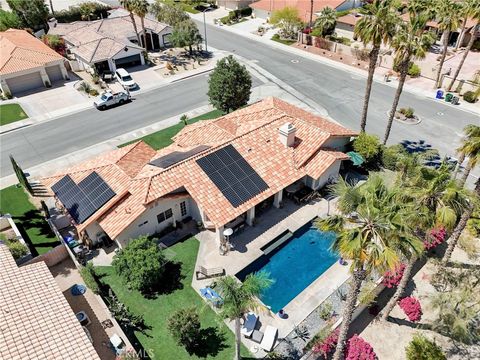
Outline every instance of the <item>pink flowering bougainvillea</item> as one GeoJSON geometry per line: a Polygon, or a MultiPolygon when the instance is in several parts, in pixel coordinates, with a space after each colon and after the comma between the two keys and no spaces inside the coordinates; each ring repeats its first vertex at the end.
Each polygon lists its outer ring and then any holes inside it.
{"type": "Polygon", "coordinates": [[[445,240],[447,233],[446,234],[446,229],[443,227],[437,227],[439,228],[435,228],[431,229],[426,238],[424,241],[424,246],[426,250],[430,250],[436,247],[441,244],[445,240]]]}
{"type": "Polygon", "coordinates": [[[316,344],[315,345],[312,350],[316,354],[320,354],[325,358],[334,350],[337,344],[339,335],[339,328],[336,329],[336,330],[332,332],[322,341],[316,344]]]}
{"type": "Polygon", "coordinates": [[[392,271],[387,271],[383,276],[382,284],[386,287],[388,288],[392,288],[398,286],[403,276],[404,271],[406,266],[405,264],[401,263],[392,271]]]}
{"type": "Polygon", "coordinates": [[[371,345],[364,340],[356,334],[348,340],[345,356],[345,360],[377,360],[377,357],[371,345]]]}
{"type": "Polygon", "coordinates": [[[405,297],[399,301],[399,305],[401,309],[402,309],[410,321],[414,322],[418,322],[421,318],[422,314],[422,311],[420,303],[417,298],[411,297],[405,297]]]}

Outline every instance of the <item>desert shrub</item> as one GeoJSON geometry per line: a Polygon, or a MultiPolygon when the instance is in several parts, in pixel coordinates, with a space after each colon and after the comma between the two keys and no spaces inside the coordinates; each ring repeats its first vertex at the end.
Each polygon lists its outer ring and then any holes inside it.
{"type": "Polygon", "coordinates": [[[382,164],[384,168],[394,171],[397,170],[397,164],[403,157],[408,156],[408,154],[404,147],[400,144],[396,144],[388,147],[383,148],[382,155],[382,164]]]}
{"type": "Polygon", "coordinates": [[[186,309],[181,309],[177,311],[169,318],[167,326],[173,338],[177,341],[178,345],[186,347],[187,352],[191,353],[192,351],[198,344],[200,337],[201,324],[195,308],[188,308],[186,309]]]}
{"type": "Polygon", "coordinates": [[[365,161],[367,166],[371,166],[378,162],[379,158],[381,154],[381,146],[379,138],[377,136],[368,134],[363,132],[354,140],[353,145],[354,150],[358,153],[363,157],[365,161]]]}
{"type": "Polygon", "coordinates": [[[428,233],[424,241],[424,247],[426,250],[430,250],[436,247],[445,241],[447,235],[446,230],[444,227],[440,226],[441,227],[431,229],[428,233]]]}
{"type": "Polygon", "coordinates": [[[383,276],[382,284],[386,287],[388,288],[392,288],[398,286],[403,276],[403,275],[405,268],[405,264],[401,263],[392,271],[388,270],[383,276]]]}
{"type": "Polygon", "coordinates": [[[424,336],[419,334],[415,334],[412,340],[405,349],[406,355],[407,360],[446,360],[446,357],[442,350],[435,342],[431,341],[424,336]]]}
{"type": "Polygon", "coordinates": [[[375,283],[371,282],[366,282],[362,287],[358,296],[358,301],[363,305],[368,306],[372,304],[375,300],[376,296],[375,291],[374,292],[376,286],[375,283]]]}
{"type": "Polygon", "coordinates": [[[98,96],[99,94],[99,93],[96,89],[92,88],[89,92],[90,95],[93,96],[98,96]]]}
{"type": "Polygon", "coordinates": [[[304,350],[308,351],[312,349],[315,345],[322,343],[330,334],[331,333],[330,326],[326,325],[328,326],[323,327],[317,334],[313,336],[305,346],[304,350]]]}
{"type": "Polygon", "coordinates": [[[312,35],[318,37],[315,37],[314,46],[322,49],[330,51],[332,47],[332,43],[329,41],[325,39],[314,34],[315,29],[312,33],[312,35]]]}
{"type": "Polygon", "coordinates": [[[480,251],[478,243],[478,240],[475,239],[470,232],[469,228],[468,230],[463,233],[459,240],[458,245],[467,255],[469,259],[476,259],[478,256],[480,251]]]}
{"type": "Polygon", "coordinates": [[[405,297],[399,301],[399,305],[401,309],[402,309],[409,320],[413,322],[419,322],[422,316],[422,311],[420,303],[417,298],[411,297],[405,297]]]}
{"type": "Polygon", "coordinates": [[[357,46],[352,49],[352,52],[357,59],[361,61],[368,61],[369,59],[369,51],[366,49],[361,49],[357,46]]]}
{"type": "Polygon", "coordinates": [[[410,77],[414,78],[419,77],[421,73],[421,69],[420,68],[417,64],[413,63],[410,63],[409,68],[407,73],[410,77]]]}
{"type": "Polygon", "coordinates": [[[406,108],[402,108],[398,111],[402,114],[407,118],[413,118],[414,114],[414,109],[410,107],[406,108]]]}
{"type": "Polygon", "coordinates": [[[13,257],[16,260],[21,258],[29,253],[28,247],[16,239],[7,239],[5,242],[13,257]]]}
{"type": "Polygon", "coordinates": [[[321,307],[319,314],[320,318],[324,320],[325,321],[329,319],[332,315],[333,310],[333,306],[332,303],[328,302],[325,302],[321,307]]]}
{"type": "Polygon", "coordinates": [[[92,264],[93,263],[86,263],[88,264],[80,269],[80,274],[82,277],[86,285],[90,290],[96,294],[100,294],[100,288],[96,279],[95,269],[94,268],[92,264]]]}
{"type": "Polygon", "coordinates": [[[84,91],[86,93],[90,93],[91,89],[92,89],[89,83],[84,81],[82,81],[79,86],[79,90],[82,91],[84,91]]]}
{"type": "Polygon", "coordinates": [[[471,103],[475,103],[477,101],[477,97],[475,93],[472,91],[468,91],[463,94],[463,99],[468,102],[471,103]]]}
{"type": "Polygon", "coordinates": [[[364,340],[362,338],[355,334],[348,340],[345,355],[345,360],[377,360],[377,356],[374,351],[371,345],[364,340]]]}

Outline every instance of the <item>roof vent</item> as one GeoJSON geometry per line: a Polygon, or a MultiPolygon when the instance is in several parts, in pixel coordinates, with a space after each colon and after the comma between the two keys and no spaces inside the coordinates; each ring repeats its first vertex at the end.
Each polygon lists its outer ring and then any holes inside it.
{"type": "Polygon", "coordinates": [[[291,147],[294,145],[295,139],[296,128],[295,127],[292,123],[286,123],[280,127],[279,130],[279,139],[282,144],[287,147],[291,147]]]}

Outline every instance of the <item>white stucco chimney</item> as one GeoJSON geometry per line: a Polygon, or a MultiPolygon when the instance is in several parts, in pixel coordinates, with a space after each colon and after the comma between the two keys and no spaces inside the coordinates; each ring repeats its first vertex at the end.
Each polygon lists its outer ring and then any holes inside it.
{"type": "Polygon", "coordinates": [[[294,145],[295,141],[295,137],[296,129],[293,124],[289,123],[286,123],[280,127],[279,130],[279,139],[282,144],[287,147],[291,147],[294,145]]]}

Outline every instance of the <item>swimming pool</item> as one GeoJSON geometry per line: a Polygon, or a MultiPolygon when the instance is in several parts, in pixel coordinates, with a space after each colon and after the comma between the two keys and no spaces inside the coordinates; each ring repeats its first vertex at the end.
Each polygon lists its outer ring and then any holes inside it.
{"type": "Polygon", "coordinates": [[[311,222],[304,226],[294,233],[292,237],[267,255],[263,255],[238,273],[236,275],[242,282],[248,274],[262,271],[266,271],[275,282],[272,286],[263,293],[260,298],[265,305],[270,306],[272,311],[276,313],[284,307],[339,259],[339,255],[331,251],[330,247],[335,239],[335,234],[331,232],[321,232],[312,226],[311,222]]]}

